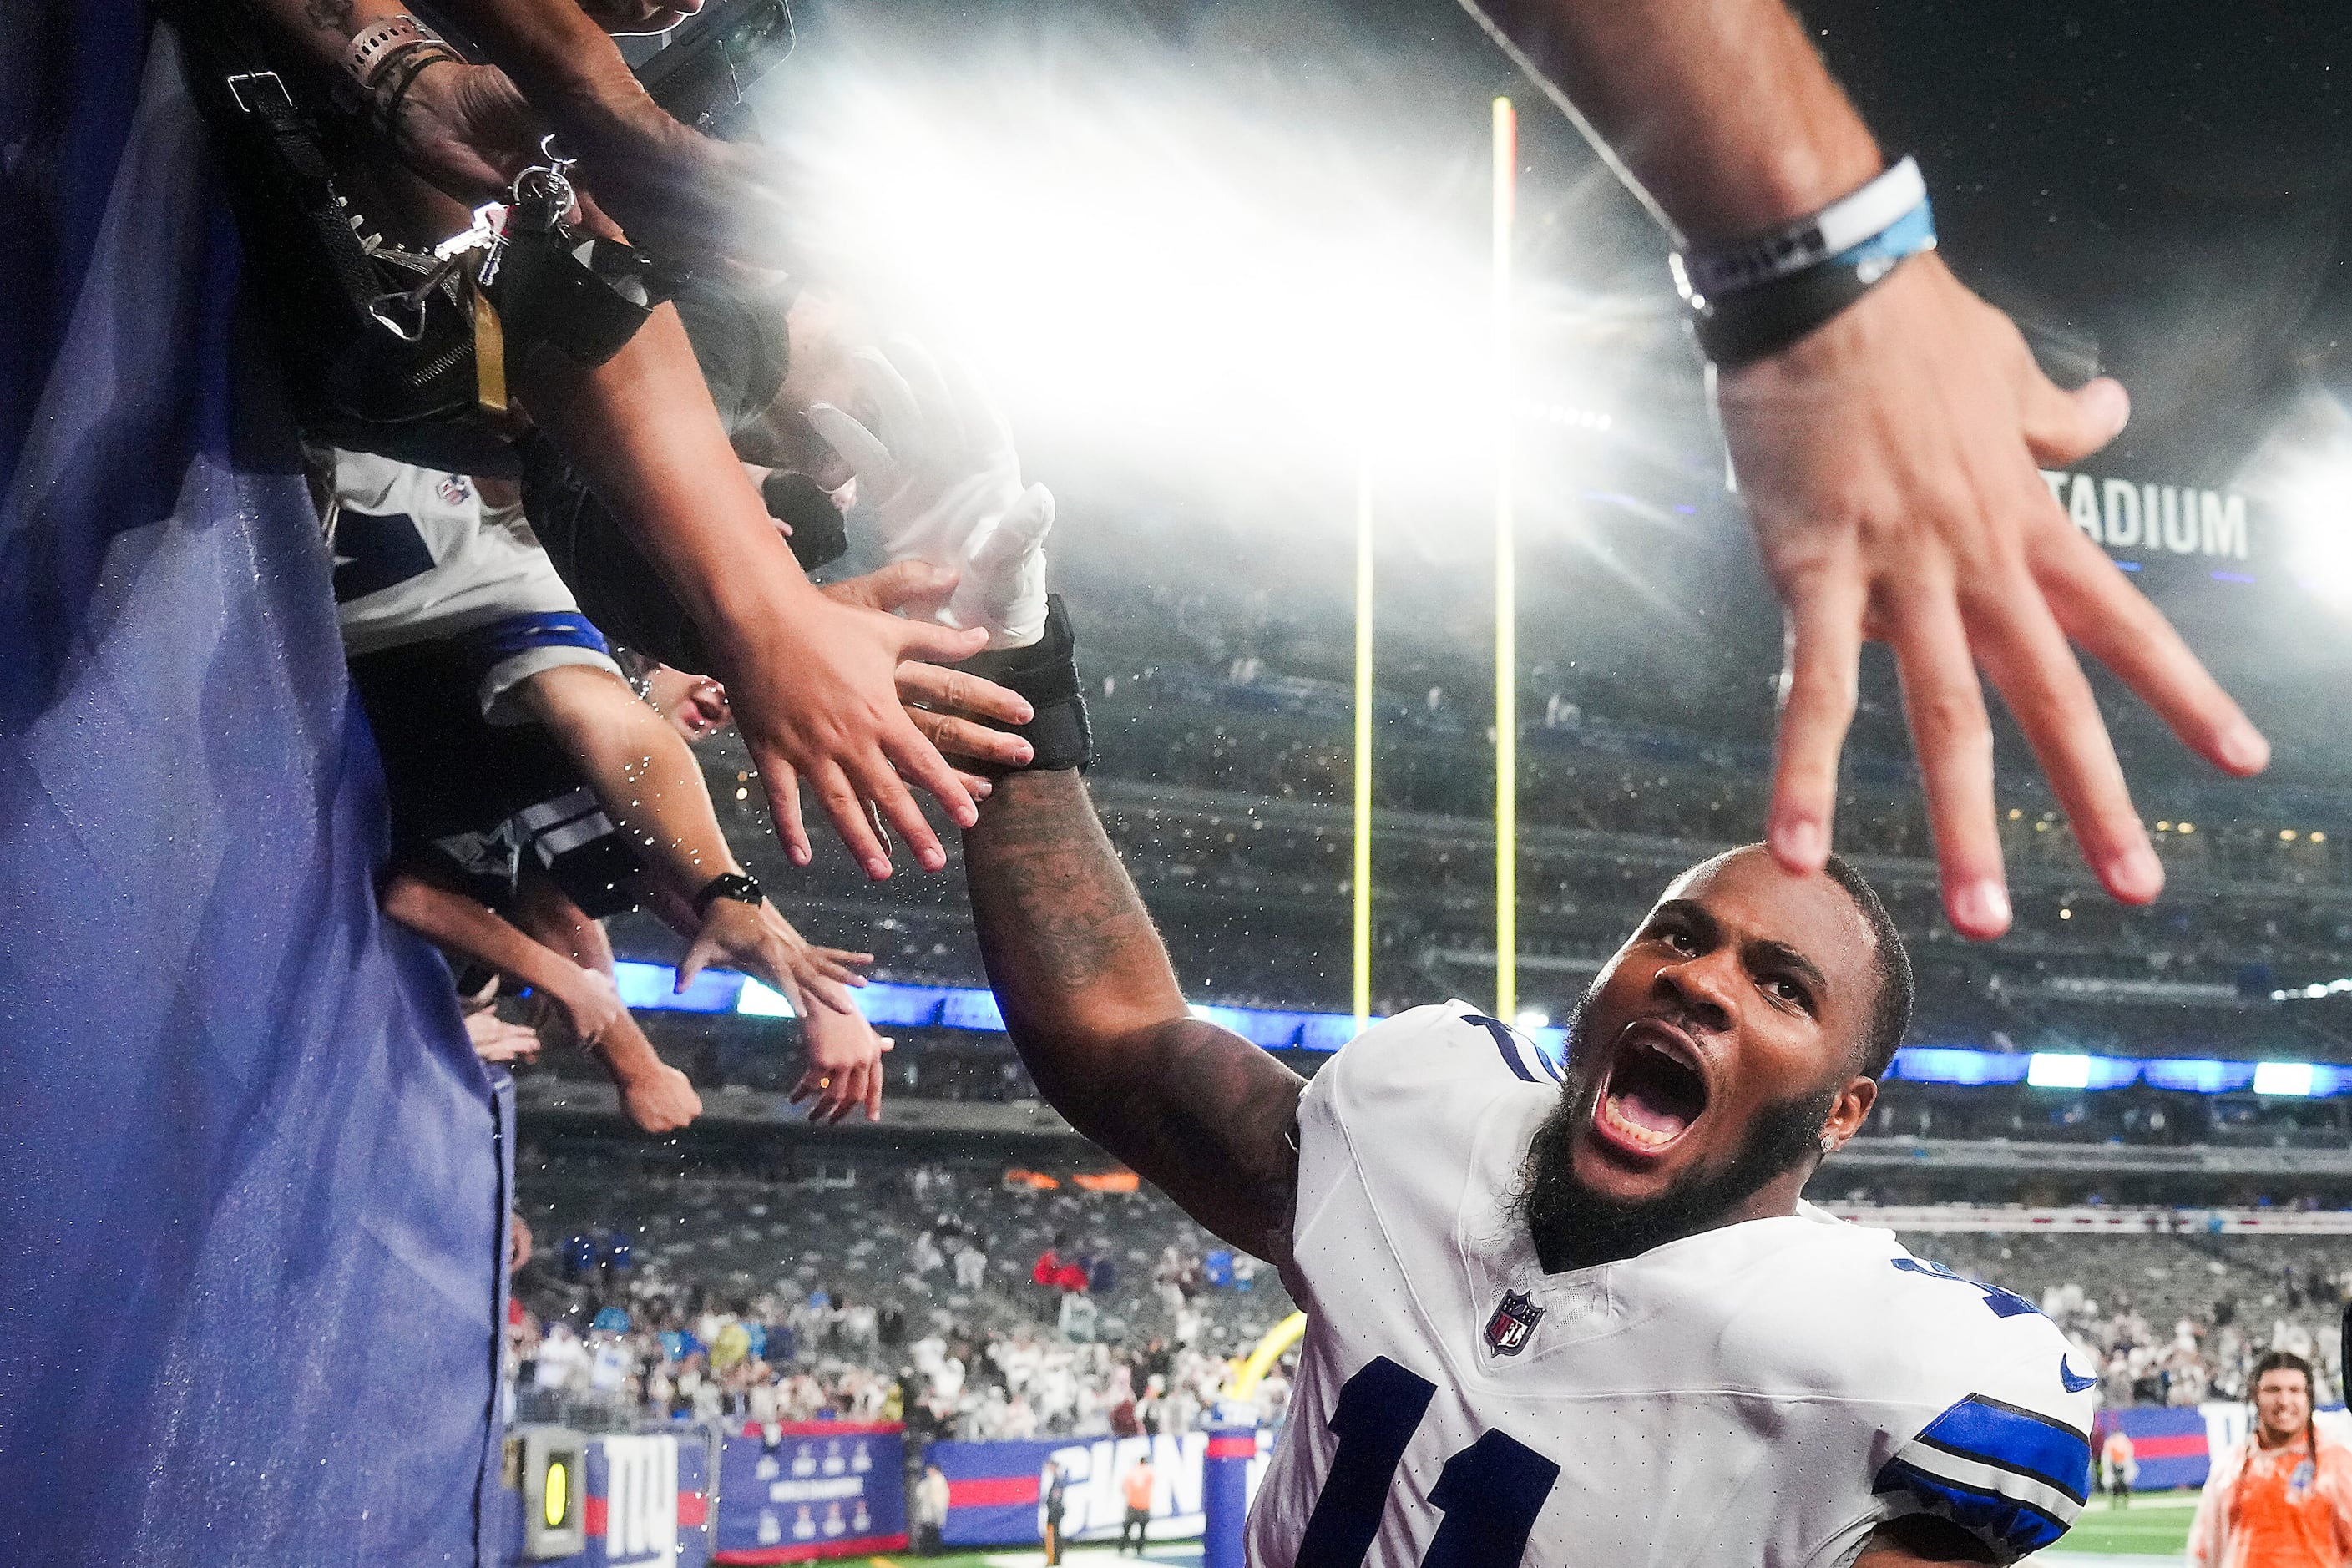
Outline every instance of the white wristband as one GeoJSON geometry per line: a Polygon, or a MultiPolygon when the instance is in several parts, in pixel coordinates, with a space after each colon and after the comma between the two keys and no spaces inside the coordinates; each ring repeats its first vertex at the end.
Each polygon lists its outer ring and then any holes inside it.
{"type": "Polygon", "coordinates": [[[1868,183],[1818,213],[1771,232],[1727,244],[1712,250],[1677,255],[1674,259],[1677,284],[1687,300],[1718,300],[1778,280],[1840,255],[1878,235],[1919,206],[1927,198],[1926,184],[1914,159],[1907,156],[1868,183]]]}

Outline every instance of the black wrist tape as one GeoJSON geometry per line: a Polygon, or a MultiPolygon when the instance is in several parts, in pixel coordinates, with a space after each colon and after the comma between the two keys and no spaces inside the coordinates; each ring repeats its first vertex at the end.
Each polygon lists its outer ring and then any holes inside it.
{"type": "Polygon", "coordinates": [[[554,346],[581,366],[592,368],[604,363],[632,339],[656,308],[670,300],[686,276],[680,269],[621,242],[555,227],[537,230],[513,225],[488,295],[499,311],[509,363],[522,363],[541,342],[554,346]]]}
{"type": "Polygon", "coordinates": [[[1824,263],[1710,304],[1706,311],[1694,319],[1694,331],[1703,354],[1722,369],[1735,369],[1780,351],[1830,321],[1867,293],[1886,272],[1865,273],[1852,266],[1824,263]]]}
{"type": "Polygon", "coordinates": [[[1045,635],[1039,642],[1025,647],[984,652],[956,667],[1018,693],[1031,703],[1034,716],[1027,725],[1003,727],[1030,742],[1035,754],[1025,769],[999,771],[1085,771],[1092,760],[1091,731],[1075,658],[1075,639],[1061,595],[1048,595],[1045,635]]]}

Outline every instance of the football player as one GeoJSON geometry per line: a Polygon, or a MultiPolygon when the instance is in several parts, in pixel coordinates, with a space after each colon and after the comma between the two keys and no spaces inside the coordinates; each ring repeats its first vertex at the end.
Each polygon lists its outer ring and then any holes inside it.
{"type": "Polygon", "coordinates": [[[1580,1003],[1560,1067],[1508,1026],[1460,1003],[1418,1008],[1367,1031],[1306,1083],[1262,1049],[1190,1014],[1154,929],[1072,769],[1004,777],[965,839],[966,868],[983,952],[1012,1036],[1043,1094],[1073,1122],[1229,1242],[1274,1261],[1308,1316],[1293,1409],[1249,1520],[1249,1560],[1260,1568],[1498,1568],[1508,1563],[1814,1564],[2009,1562],[2054,1542],[2079,1513],[2090,1481],[2090,1378],[2067,1364],[2065,1339],[2024,1300],[1914,1258],[1889,1232],[1836,1220],[1800,1201],[1818,1163],[1861,1128],[1908,1017],[1912,981],[1901,942],[1871,889],[1843,861],[1792,874],[1759,846],[1721,854],[1678,877],[1580,1003]]]}
{"type": "Polygon", "coordinates": [[[880,430],[827,405],[808,415],[873,497],[888,549],[959,568],[956,601],[992,635],[986,674],[1030,701],[1033,761],[1001,779],[965,839],[965,869],[982,949],[1009,1032],[1044,1097],[1221,1237],[1276,1263],[1308,1316],[1290,1418],[1253,1508],[1247,1544],[1256,1568],[1466,1568],[1629,1563],[1822,1568],[2015,1560],[2056,1540],[2080,1513],[2091,1478],[2089,1376],[2069,1367],[2061,1332],[2022,1299],[1912,1258],[1890,1232],[1837,1221],[1800,1200],[1818,1163],[1862,1128],[1909,1019],[1913,980],[1901,940],[1869,885],[1840,858],[1792,869],[1761,845],[1718,855],[1677,877],[1580,1002],[1560,1068],[1503,1023],[1458,1003],[1412,1010],[1348,1044],[1309,1085],[1257,1047],[1190,1013],[1162,946],[1078,779],[1092,750],[1068,616],[1045,593],[1045,516],[1026,510],[1009,437],[974,387],[911,351],[856,355],[880,430]]]}

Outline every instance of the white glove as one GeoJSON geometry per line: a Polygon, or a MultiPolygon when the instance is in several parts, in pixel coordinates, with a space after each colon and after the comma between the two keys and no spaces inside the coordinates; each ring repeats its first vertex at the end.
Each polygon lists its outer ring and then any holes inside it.
{"type": "Polygon", "coordinates": [[[1054,520],[1054,497],[1042,483],[1024,488],[1010,428],[961,363],[951,361],[944,371],[918,343],[896,339],[888,354],[867,348],[850,356],[856,375],[876,411],[879,435],[835,405],[815,403],[805,416],[814,428],[852,466],[861,500],[873,510],[888,560],[919,559],[960,574],[959,584],[936,619],[950,627],[985,626],[991,649],[1026,647],[1043,638],[1046,612],[1045,540],[1054,520]]]}

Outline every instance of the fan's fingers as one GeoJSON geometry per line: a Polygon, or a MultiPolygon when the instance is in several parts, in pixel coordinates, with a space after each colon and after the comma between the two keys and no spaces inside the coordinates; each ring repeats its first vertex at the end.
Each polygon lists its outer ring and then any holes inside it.
{"type": "Polygon", "coordinates": [[[1866,587],[1857,575],[1826,572],[1793,598],[1788,616],[1772,798],[1768,822],[1768,841],[1775,859],[1790,870],[1804,873],[1820,871],[1831,848],[1837,796],[1840,756],[1855,706],[1866,587]]]}

